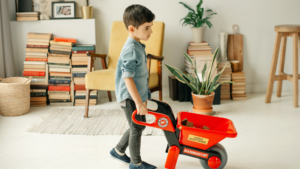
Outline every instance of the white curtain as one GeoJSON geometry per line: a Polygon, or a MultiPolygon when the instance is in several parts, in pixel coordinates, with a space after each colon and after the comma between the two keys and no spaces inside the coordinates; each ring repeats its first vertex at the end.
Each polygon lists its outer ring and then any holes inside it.
{"type": "Polygon", "coordinates": [[[4,78],[8,77],[12,77],[15,75],[14,62],[13,56],[12,43],[10,25],[10,20],[8,4],[8,0],[0,0],[0,77],[4,78]]]}

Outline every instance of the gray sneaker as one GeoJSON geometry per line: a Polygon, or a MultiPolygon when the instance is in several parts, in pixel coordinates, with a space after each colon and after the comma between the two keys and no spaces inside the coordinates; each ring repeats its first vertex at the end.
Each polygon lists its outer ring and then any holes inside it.
{"type": "Polygon", "coordinates": [[[135,165],[131,163],[130,162],[129,169],[156,169],[157,167],[152,165],[145,162],[142,162],[141,165],[135,165]]]}
{"type": "Polygon", "coordinates": [[[115,148],[113,148],[110,152],[110,153],[113,157],[122,161],[126,163],[130,163],[130,158],[125,154],[122,156],[118,155],[116,151],[115,152],[115,148]]]}

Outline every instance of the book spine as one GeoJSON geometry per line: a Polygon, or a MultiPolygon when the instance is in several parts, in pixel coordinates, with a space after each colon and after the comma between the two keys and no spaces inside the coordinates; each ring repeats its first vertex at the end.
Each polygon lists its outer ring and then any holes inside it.
{"type": "Polygon", "coordinates": [[[74,74],[73,72],[73,77],[85,77],[85,74],[87,73],[82,73],[74,74]]]}
{"type": "Polygon", "coordinates": [[[76,43],[76,39],[72,38],[64,38],[58,37],[54,37],[54,41],[57,42],[67,42],[76,43]]]}
{"type": "Polygon", "coordinates": [[[74,90],[86,90],[85,85],[74,85],[74,90]]]}
{"type": "Polygon", "coordinates": [[[72,47],[72,51],[94,51],[94,46],[78,47],[74,46],[76,47],[72,47]]]}
{"type": "MultiPolygon", "coordinates": [[[[75,96],[74,99],[86,99],[86,96],[75,96]]],[[[96,95],[92,95],[91,94],[90,99],[97,99],[97,96],[96,95]]]]}
{"type": "Polygon", "coordinates": [[[40,97],[47,96],[47,93],[45,92],[32,92],[34,93],[30,93],[30,97],[40,97]]]}
{"type": "Polygon", "coordinates": [[[184,84],[178,81],[178,98],[179,102],[184,102],[184,97],[185,99],[184,94],[184,84]]]}
{"type": "Polygon", "coordinates": [[[48,86],[48,90],[51,91],[70,91],[70,87],[66,86],[48,86]]]}
{"type": "Polygon", "coordinates": [[[33,45],[27,44],[26,47],[29,48],[47,48],[50,46],[48,45],[33,45]]]}
{"type": "Polygon", "coordinates": [[[72,100],[68,99],[49,99],[50,101],[50,103],[57,102],[70,102],[72,100]]]}
{"type": "Polygon", "coordinates": [[[72,65],[72,68],[87,68],[87,65],[72,65]]]}
{"type": "Polygon", "coordinates": [[[53,83],[66,84],[70,84],[71,82],[71,80],[57,80],[49,79],[49,83],[53,83]]]}
{"type": "Polygon", "coordinates": [[[94,53],[94,50],[86,50],[82,51],[72,51],[72,53],[86,53],[91,52],[89,53],[94,53]]]}
{"type": "Polygon", "coordinates": [[[50,80],[51,78],[55,79],[55,78],[59,80],[71,80],[71,77],[59,76],[50,76],[50,80]],[[60,78],[62,79],[59,79],[60,78]]]}
{"type": "Polygon", "coordinates": [[[191,91],[190,87],[186,84],[184,84],[184,100],[185,102],[190,101],[190,100],[191,96],[190,98],[191,92],[191,91]]]}
{"type": "Polygon", "coordinates": [[[48,61],[47,58],[27,58],[26,56],[25,61],[43,61],[47,62],[48,61]]]}
{"type": "Polygon", "coordinates": [[[45,72],[43,71],[23,71],[23,76],[45,76],[45,72]]]}
{"type": "Polygon", "coordinates": [[[62,103],[50,103],[50,106],[73,106],[73,105],[72,101],[71,103],[65,102],[67,103],[60,102],[62,103]]]}
{"type": "Polygon", "coordinates": [[[66,63],[48,63],[48,65],[61,65],[70,66],[70,64],[66,63]]]}
{"type": "Polygon", "coordinates": [[[62,51],[54,50],[49,50],[49,53],[58,54],[70,55],[73,53],[71,52],[62,51]]]}

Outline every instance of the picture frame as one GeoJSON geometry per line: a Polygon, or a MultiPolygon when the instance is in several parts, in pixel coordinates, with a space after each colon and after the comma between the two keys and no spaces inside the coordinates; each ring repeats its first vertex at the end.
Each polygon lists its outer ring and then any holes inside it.
{"type": "MultiPolygon", "coordinates": [[[[67,2],[71,1],[75,1],[76,5],[76,18],[82,18],[81,10],[81,6],[89,6],[89,0],[32,0],[33,7],[33,11],[36,12],[40,12],[42,14],[49,16],[51,18],[52,7],[51,9],[52,2],[62,1],[67,2]]],[[[15,0],[18,1],[20,0],[15,0]]]]}
{"type": "Polygon", "coordinates": [[[76,6],[75,1],[59,1],[57,2],[52,2],[51,7],[51,19],[76,19],[76,6]]]}

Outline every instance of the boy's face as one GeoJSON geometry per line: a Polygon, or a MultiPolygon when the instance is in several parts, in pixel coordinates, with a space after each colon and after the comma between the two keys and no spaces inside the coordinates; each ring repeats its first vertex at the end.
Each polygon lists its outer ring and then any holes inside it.
{"type": "Polygon", "coordinates": [[[138,39],[146,41],[148,40],[153,32],[152,33],[152,28],[151,28],[153,24],[153,20],[152,22],[146,22],[138,27],[138,29],[137,29],[131,25],[129,27],[129,32],[132,33],[133,36],[138,39]]]}

